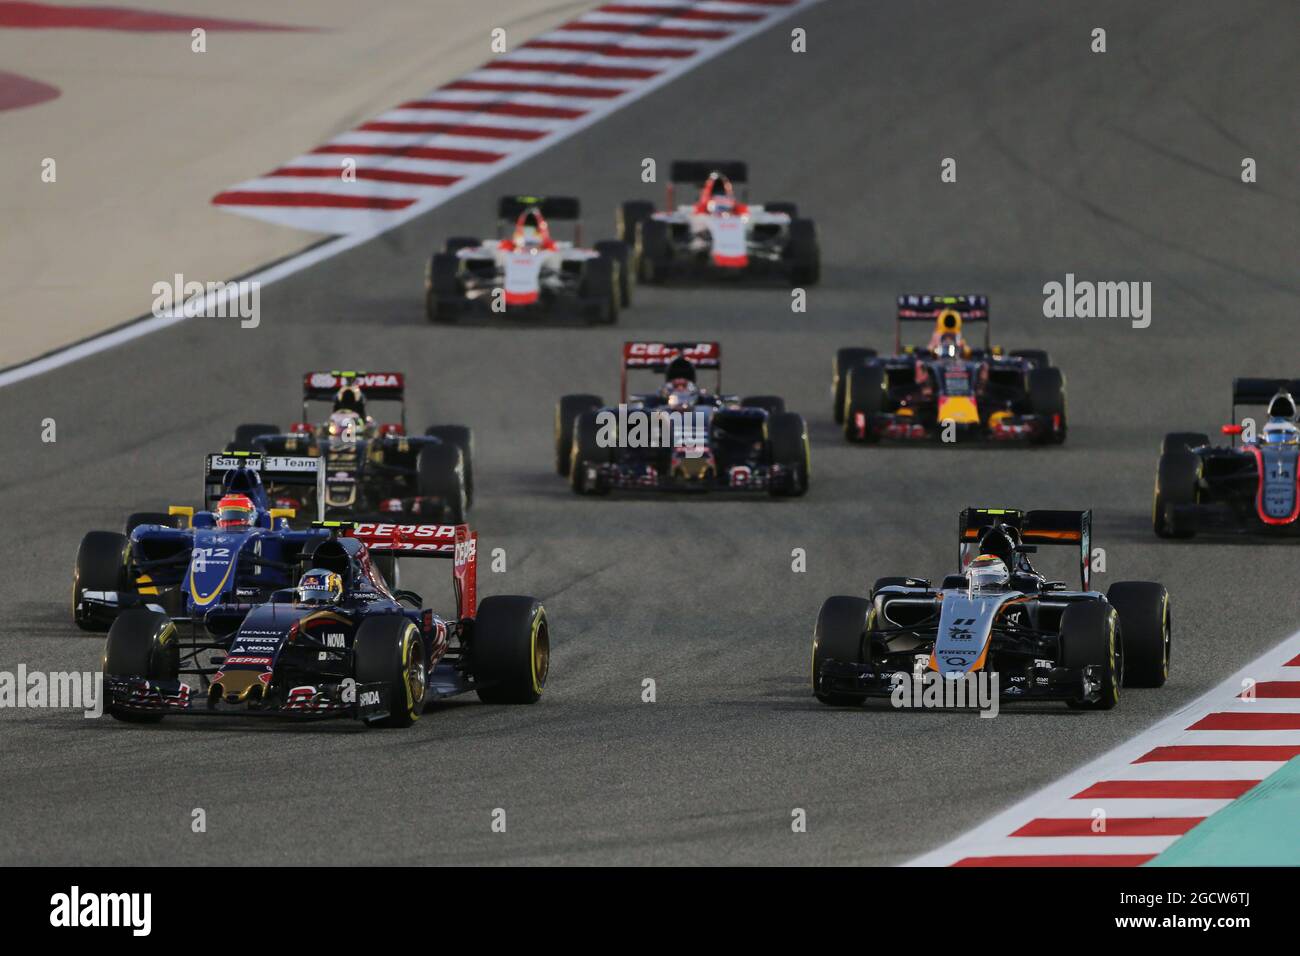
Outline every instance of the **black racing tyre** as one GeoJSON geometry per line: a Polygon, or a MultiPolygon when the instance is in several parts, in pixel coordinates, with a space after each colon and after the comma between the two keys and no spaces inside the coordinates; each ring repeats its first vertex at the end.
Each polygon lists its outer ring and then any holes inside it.
{"type": "Polygon", "coordinates": [[[1088,702],[1081,699],[1068,702],[1075,709],[1110,710],[1118,704],[1124,674],[1123,643],[1118,614],[1109,604],[1099,601],[1088,601],[1069,605],[1062,615],[1060,625],[1061,664],[1066,667],[1078,668],[1090,665],[1101,665],[1101,685],[1098,701],[1088,702]]]}
{"type": "Polygon", "coordinates": [[[472,506],[474,499],[474,480],[473,475],[474,453],[473,431],[466,425],[436,425],[426,428],[425,436],[435,437],[454,445],[461,450],[464,469],[464,476],[467,506],[472,506]]]}
{"type": "Polygon", "coordinates": [[[135,528],[145,525],[159,525],[170,528],[177,528],[179,516],[158,512],[134,512],[127,517],[124,527],[124,532],[128,537],[135,528]]]}
{"type": "Polygon", "coordinates": [[[761,408],[771,414],[781,413],[785,411],[785,403],[783,398],[779,396],[763,395],[749,396],[742,398],[741,406],[761,408]]]}
{"type": "Polygon", "coordinates": [[[856,705],[861,702],[857,696],[824,691],[820,682],[822,665],[827,661],[832,660],[857,663],[862,661],[865,631],[870,605],[868,600],[852,596],[831,596],[825,600],[820,610],[813,635],[811,667],[811,680],[813,695],[822,703],[834,706],[856,705]]]}
{"type": "Polygon", "coordinates": [[[617,261],[606,256],[586,261],[583,279],[579,291],[582,307],[589,322],[596,324],[615,324],[618,318],[620,296],[618,286],[620,269],[617,261]]]}
{"type": "Polygon", "coordinates": [[[573,447],[574,421],[579,414],[600,409],[603,405],[602,399],[598,396],[587,394],[564,395],[557,404],[554,427],[555,440],[556,468],[558,474],[567,478],[570,473],[570,465],[573,447]]]}
{"type": "Polygon", "coordinates": [[[548,619],[543,605],[533,597],[509,595],[485,597],[479,604],[472,632],[470,650],[470,671],[475,681],[477,694],[482,702],[492,704],[533,704],[542,696],[548,676],[550,652],[548,619]]]}
{"type": "Polygon", "coordinates": [[[820,279],[820,251],[817,231],[814,222],[808,219],[795,219],[790,223],[789,242],[786,253],[790,263],[790,282],[793,287],[807,287],[817,284],[820,279]]]}
{"type": "Polygon", "coordinates": [[[1176,432],[1166,434],[1162,440],[1161,449],[1161,455],[1171,452],[1186,452],[1194,448],[1204,447],[1210,444],[1209,436],[1204,433],[1176,432]]]}
{"type": "Polygon", "coordinates": [[[462,249],[469,248],[475,248],[482,245],[482,240],[476,237],[464,236],[454,236],[447,239],[444,245],[443,252],[453,255],[462,249]]]}
{"type": "Polygon", "coordinates": [[[428,320],[435,323],[454,323],[460,315],[463,297],[459,279],[459,261],[456,255],[443,252],[434,254],[430,260],[426,293],[426,312],[428,320]]]}
{"type": "Polygon", "coordinates": [[[1124,685],[1129,687],[1158,688],[1165,684],[1169,673],[1172,631],[1168,591],[1156,582],[1122,581],[1111,585],[1107,592],[1107,600],[1118,612],[1124,659],[1124,685]]]}
{"type": "Polygon", "coordinates": [[[608,490],[601,481],[591,482],[586,472],[587,466],[604,464],[613,460],[614,448],[601,446],[600,437],[600,425],[597,409],[579,414],[574,420],[569,481],[574,492],[578,494],[606,494],[608,490]]]}
{"type": "Polygon", "coordinates": [[[856,419],[859,414],[863,415],[869,426],[871,417],[882,412],[885,404],[885,370],[879,365],[860,365],[849,370],[844,399],[843,429],[846,439],[852,442],[875,442],[879,439],[868,429],[864,436],[859,436],[856,429],[856,419]]]}
{"type": "Polygon", "coordinates": [[[661,284],[667,279],[672,257],[670,223],[652,219],[646,219],[638,224],[634,256],[638,268],[637,281],[648,284],[661,284]]]}
{"type": "Polygon", "coordinates": [[[790,474],[785,482],[772,482],[769,486],[769,493],[775,497],[797,497],[806,494],[810,481],[810,446],[807,426],[802,416],[787,411],[769,415],[767,423],[767,437],[772,463],[782,465],[790,474]]]}
{"type": "Polygon", "coordinates": [[[848,375],[852,368],[862,365],[877,356],[875,349],[855,347],[846,347],[837,350],[833,363],[833,377],[832,381],[833,399],[833,416],[836,424],[842,424],[844,420],[844,404],[848,375]]]}
{"type": "Polygon", "coordinates": [[[438,497],[444,501],[446,523],[463,524],[467,507],[467,498],[464,474],[464,459],[460,449],[453,444],[442,443],[427,445],[420,449],[416,462],[418,494],[423,497],[438,497]]]}
{"type": "Polygon", "coordinates": [[[273,424],[257,423],[238,425],[235,431],[233,440],[225,447],[225,452],[246,451],[254,451],[253,440],[266,435],[276,435],[281,434],[279,427],[273,424]]]}
{"type": "Polygon", "coordinates": [[[358,685],[377,683],[386,685],[390,709],[388,717],[368,719],[367,725],[382,727],[410,727],[422,714],[427,683],[427,661],[417,625],[401,614],[386,614],[364,618],[357,631],[353,644],[354,676],[358,685]]]}
{"type": "MultiPolygon", "coordinates": [[[[142,608],[127,608],[117,616],[109,630],[103,660],[103,671],[106,678],[140,678],[154,680],[176,680],[179,672],[179,659],[175,626],[165,614],[142,608]]],[[[164,715],[157,713],[141,713],[108,704],[106,708],[112,717],[123,721],[139,723],[157,723],[164,715]]]]}
{"type": "Polygon", "coordinates": [[[654,202],[643,200],[631,200],[623,203],[617,211],[616,216],[616,237],[630,247],[636,243],[637,228],[640,223],[651,218],[656,210],[654,202]]]}
{"type": "Polygon", "coordinates": [[[1011,357],[1017,357],[1026,359],[1032,362],[1035,367],[1042,368],[1047,368],[1051,366],[1050,356],[1048,351],[1040,349],[1024,349],[1020,350],[1015,350],[1010,353],[1011,357]]]}
{"type": "Polygon", "coordinates": [[[762,204],[765,212],[774,213],[783,213],[795,220],[798,216],[798,208],[796,203],[788,201],[776,201],[762,204]]]}
{"type": "Polygon", "coordinates": [[[1198,503],[1201,463],[1200,457],[1190,451],[1170,451],[1161,455],[1158,464],[1153,500],[1152,524],[1156,536],[1167,538],[1190,538],[1196,533],[1195,515],[1185,513],[1179,514],[1177,509],[1194,506],[1198,503]]]}
{"type": "Polygon", "coordinates": [[[115,532],[91,531],[83,537],[75,559],[72,602],[74,621],[80,629],[93,632],[107,631],[111,622],[109,615],[96,616],[81,607],[83,591],[111,591],[120,593],[128,589],[128,579],[126,566],[128,542],[126,536],[115,532]]]}
{"type": "Polygon", "coordinates": [[[1067,433],[1067,408],[1064,376],[1058,368],[1052,367],[1044,368],[1034,367],[1029,370],[1027,377],[1027,389],[1031,411],[1035,414],[1049,418],[1060,415],[1060,428],[1056,431],[1049,431],[1039,442],[1043,444],[1063,444],[1067,433]]]}
{"type": "Polygon", "coordinates": [[[618,262],[617,281],[620,308],[629,308],[632,303],[632,289],[635,279],[633,268],[631,245],[619,240],[605,240],[596,242],[594,249],[601,255],[618,262]]]}

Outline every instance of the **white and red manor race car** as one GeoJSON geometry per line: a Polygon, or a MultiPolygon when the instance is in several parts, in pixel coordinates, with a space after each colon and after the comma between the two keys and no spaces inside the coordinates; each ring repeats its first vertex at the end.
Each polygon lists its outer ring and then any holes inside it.
{"type": "Polygon", "coordinates": [[[611,324],[617,321],[619,309],[630,305],[632,280],[629,247],[617,240],[600,241],[592,248],[581,247],[580,202],[570,197],[503,196],[498,203],[498,234],[497,238],[453,237],[430,260],[426,276],[426,312],[431,322],[452,322],[472,310],[507,314],[576,311],[592,323],[611,324]],[[559,240],[552,235],[551,223],[561,221],[575,222],[573,241],[559,240]]]}
{"type": "Polygon", "coordinates": [[[652,202],[641,200],[626,201],[619,210],[618,237],[632,247],[638,281],[659,284],[677,275],[704,278],[782,276],[797,288],[816,284],[820,277],[820,254],[815,222],[800,217],[793,202],[775,202],[764,205],[751,204],[734,189],[748,180],[745,162],[675,161],[671,167],[666,210],[658,212],[652,202]],[[684,183],[700,190],[692,203],[676,204],[675,185],[684,183]]]}

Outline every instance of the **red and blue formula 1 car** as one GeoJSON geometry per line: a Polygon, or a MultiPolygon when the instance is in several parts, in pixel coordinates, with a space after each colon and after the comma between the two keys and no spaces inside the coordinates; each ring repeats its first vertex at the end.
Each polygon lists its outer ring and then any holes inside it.
{"type": "Polygon", "coordinates": [[[466,526],[318,523],[314,529],[320,538],[298,559],[298,586],[275,591],[264,603],[216,603],[199,620],[181,621],[146,606],[122,611],[107,635],[104,669],[108,712],[123,721],[152,722],[167,716],[253,716],[299,718],[351,717],[371,725],[405,727],[418,720],[427,702],[473,691],[487,703],[531,704],[540,698],[549,672],[549,624],[544,607],[527,596],[476,597],[477,536],[466,526]],[[394,558],[444,558],[452,560],[456,607],[453,616],[443,618],[424,606],[420,597],[386,578],[374,558],[383,553],[394,558]]]}
{"type": "Polygon", "coordinates": [[[1043,350],[1004,351],[991,345],[987,296],[906,295],[898,298],[894,355],[883,358],[872,348],[839,348],[834,360],[832,386],[834,416],[850,442],[878,442],[882,439],[955,442],[981,439],[1056,444],[1064,443],[1067,432],[1065,379],[1043,350]],[[903,327],[922,322],[933,330],[925,345],[904,345],[903,327]],[[966,324],[984,325],[984,344],[972,345],[963,333],[966,324]]]}

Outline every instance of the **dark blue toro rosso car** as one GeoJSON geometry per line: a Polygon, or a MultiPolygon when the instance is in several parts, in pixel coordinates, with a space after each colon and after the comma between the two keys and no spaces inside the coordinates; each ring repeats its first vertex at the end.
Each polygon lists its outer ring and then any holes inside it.
{"type": "Polygon", "coordinates": [[[796,497],[805,494],[810,484],[810,455],[807,426],[801,415],[786,410],[784,399],[773,395],[743,397],[721,393],[721,350],[718,342],[626,342],[623,347],[620,398],[617,406],[606,406],[598,396],[585,394],[564,395],[557,405],[555,419],[556,467],[577,494],[606,494],[614,490],[643,491],[728,491],[765,492],[773,496],[796,497]],[[657,373],[663,376],[656,392],[629,394],[629,370],[657,373]],[[713,371],[713,388],[702,388],[696,383],[698,370],[713,371]]]}
{"type": "Polygon", "coordinates": [[[295,587],[280,589],[261,602],[217,602],[198,619],[182,622],[148,606],[122,610],[108,632],[104,662],[107,711],[120,720],[151,723],[169,715],[235,715],[296,718],[350,717],[372,725],[406,727],[418,720],[427,702],[474,690],[485,703],[535,703],[541,696],[549,670],[549,627],[544,607],[527,596],[495,596],[476,600],[477,535],[465,525],[413,525],[316,522],[319,537],[297,562],[303,570],[295,587]],[[439,617],[415,593],[400,589],[381,572],[375,557],[452,559],[456,607],[454,617],[439,617]]]}
{"type": "Polygon", "coordinates": [[[292,508],[276,507],[267,495],[266,485],[320,487],[324,479],[321,459],[306,457],[269,457],[246,453],[210,454],[205,459],[203,509],[174,505],[165,513],[140,512],[129,516],[124,533],[94,530],[85,535],[78,550],[74,572],[73,607],[75,623],[84,630],[105,632],[122,609],[147,605],[176,618],[200,618],[215,604],[232,601],[253,601],[296,583],[297,562],[304,550],[327,536],[322,529],[293,530],[288,522],[297,515],[292,508]]]}

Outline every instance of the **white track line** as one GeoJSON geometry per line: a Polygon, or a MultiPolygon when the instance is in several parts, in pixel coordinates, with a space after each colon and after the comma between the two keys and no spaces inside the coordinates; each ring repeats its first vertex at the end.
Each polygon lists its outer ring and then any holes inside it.
{"type": "MultiPolygon", "coordinates": [[[[1111,821],[1130,817],[1134,804],[1149,806],[1140,817],[1185,817],[1188,800],[1157,798],[1139,800],[1074,797],[1101,781],[1242,781],[1261,780],[1285,765],[1285,761],[1190,760],[1133,762],[1158,747],[1231,743],[1242,745],[1285,744],[1293,739],[1288,731],[1187,731],[1189,727],[1210,713],[1296,713],[1295,700],[1261,698],[1252,704],[1238,700],[1245,680],[1300,681],[1300,667],[1285,666],[1300,654],[1299,631],[1243,667],[1220,684],[1116,748],[1003,811],[958,838],[905,864],[911,866],[948,866],[966,858],[990,856],[1156,854],[1176,840],[1177,836],[1010,836],[1033,819],[1088,819],[1094,807],[1103,809],[1111,821]],[[1061,810],[1074,805],[1080,808],[1067,816],[1061,810]]],[[[1106,714],[1095,714],[1097,720],[1106,720],[1106,714]]]]}
{"type": "MultiPolygon", "coordinates": [[[[260,207],[253,212],[260,219],[339,236],[244,278],[265,286],[350,250],[425,213],[585,129],[789,17],[819,4],[823,0],[800,0],[785,6],[716,1],[693,4],[697,9],[725,13],[762,14],[762,20],[746,22],[665,18],[662,25],[728,31],[729,36],[703,44],[672,38],[660,38],[652,45],[691,47],[697,52],[683,59],[600,57],[559,50],[531,50],[521,58],[563,63],[577,58],[622,67],[649,65],[660,72],[648,79],[598,79],[540,72],[479,69],[458,79],[626,90],[615,98],[549,96],[545,94],[491,94],[483,102],[515,102],[572,107],[589,111],[535,142],[493,141],[484,149],[504,155],[502,159],[467,173],[464,178],[449,187],[412,187],[407,194],[415,202],[399,211],[325,208],[305,220],[299,207],[260,207]]],[[[147,317],[0,372],[0,388],[19,383],[167,328],[187,319],[174,311],[158,317],[147,317]]],[[[475,92],[438,88],[424,95],[476,101],[475,92]]],[[[624,47],[649,44],[651,39],[627,34],[610,41],[624,47]]],[[[357,157],[359,168],[382,168],[384,156],[357,157]]],[[[234,291],[206,297],[204,311],[212,311],[234,291]]],[[[465,149],[463,137],[439,137],[438,145],[465,149]]],[[[639,6],[681,6],[683,1],[635,0],[639,6]]],[[[302,192],[327,192],[302,177],[302,192]]],[[[610,21],[648,23],[658,18],[641,16],[610,21]]],[[[509,125],[485,116],[478,121],[485,125],[509,125]]],[[[291,167],[305,165],[301,156],[281,164],[291,167]]],[[[337,145],[355,141],[345,134],[330,142],[337,145]]],[[[262,186],[281,177],[266,177],[252,181],[262,186]]],[[[505,57],[519,56],[524,47],[505,57]]]]}

